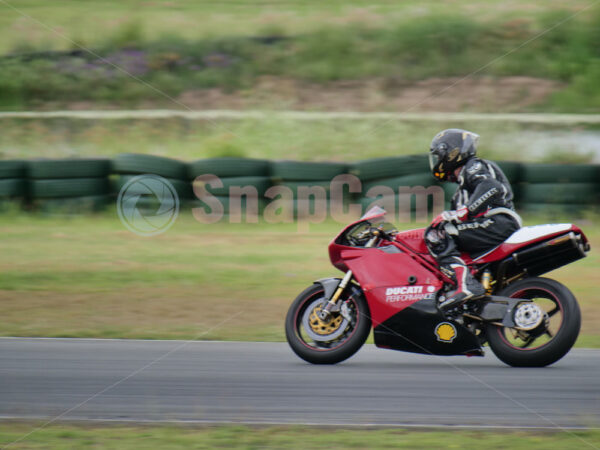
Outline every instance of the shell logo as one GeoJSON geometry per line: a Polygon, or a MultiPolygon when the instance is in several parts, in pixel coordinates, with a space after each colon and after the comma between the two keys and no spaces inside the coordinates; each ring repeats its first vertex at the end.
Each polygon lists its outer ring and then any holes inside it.
{"type": "Polygon", "coordinates": [[[457,331],[454,325],[450,323],[446,322],[442,322],[436,326],[435,330],[435,334],[437,337],[438,341],[446,343],[450,343],[454,340],[457,335],[457,331]]]}

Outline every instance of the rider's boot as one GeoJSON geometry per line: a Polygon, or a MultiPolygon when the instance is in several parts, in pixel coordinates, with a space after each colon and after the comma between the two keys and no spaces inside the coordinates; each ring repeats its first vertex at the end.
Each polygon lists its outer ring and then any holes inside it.
{"type": "Polygon", "coordinates": [[[467,301],[483,297],[486,291],[483,286],[473,277],[465,263],[459,257],[451,257],[448,261],[444,261],[445,264],[441,265],[442,270],[456,280],[456,289],[448,293],[445,300],[439,303],[439,307],[442,311],[446,311],[467,301]]]}

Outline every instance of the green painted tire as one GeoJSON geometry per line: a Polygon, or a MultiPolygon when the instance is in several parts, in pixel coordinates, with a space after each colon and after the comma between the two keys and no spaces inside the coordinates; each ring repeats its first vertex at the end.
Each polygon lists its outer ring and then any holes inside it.
{"type": "Polygon", "coordinates": [[[238,187],[242,188],[248,186],[255,187],[258,196],[262,197],[267,189],[272,185],[270,177],[256,177],[237,177],[219,178],[223,184],[223,188],[214,188],[206,186],[207,191],[216,196],[229,196],[230,188],[234,187],[238,187]]]}
{"type": "Polygon", "coordinates": [[[355,175],[363,181],[365,181],[388,178],[394,178],[419,173],[430,172],[428,157],[425,153],[424,155],[414,155],[397,157],[379,158],[371,159],[355,162],[350,169],[350,173],[355,175]]]}
{"type": "Polygon", "coordinates": [[[375,180],[363,183],[363,194],[373,187],[378,186],[384,186],[392,188],[396,193],[399,187],[410,187],[421,186],[426,187],[438,184],[435,179],[430,173],[418,173],[420,174],[409,175],[398,177],[375,180]]]}
{"type": "Polygon", "coordinates": [[[22,178],[26,177],[26,172],[27,162],[23,160],[4,160],[0,162],[0,179],[5,179],[10,178],[15,179],[22,178]]]}
{"type": "Polygon", "coordinates": [[[271,163],[271,175],[274,179],[289,181],[313,181],[311,180],[331,181],[335,176],[346,173],[348,167],[346,163],[323,162],[309,162],[287,161],[276,161],[271,163]]]}
{"type": "Polygon", "coordinates": [[[589,183],[567,183],[563,184],[545,183],[533,184],[529,183],[520,185],[520,202],[530,204],[534,203],[547,204],[566,204],[570,203],[577,204],[594,204],[598,203],[598,185],[589,183]]]}
{"type": "Polygon", "coordinates": [[[62,214],[73,215],[90,213],[103,211],[111,202],[110,196],[105,195],[100,196],[86,196],[63,199],[47,199],[37,200],[34,204],[36,210],[43,213],[50,214],[62,214]]]}
{"type": "Polygon", "coordinates": [[[511,184],[515,184],[521,181],[522,173],[522,164],[517,162],[507,161],[496,161],[496,163],[500,168],[511,184]]]}
{"type": "MultiPolygon", "coordinates": [[[[174,179],[166,178],[167,181],[170,182],[181,200],[191,199],[193,195],[191,182],[178,179],[174,179]]],[[[138,175],[123,175],[116,178],[112,188],[113,193],[117,195],[126,184],[138,175]]],[[[133,193],[146,194],[147,190],[143,189],[136,193],[135,185],[128,189],[128,193],[133,193]]]]}
{"type": "Polygon", "coordinates": [[[0,179],[0,198],[5,198],[22,197],[26,196],[27,192],[27,180],[23,179],[0,179]]]}
{"type": "Polygon", "coordinates": [[[224,158],[214,158],[198,160],[188,164],[187,175],[188,179],[193,179],[200,175],[211,174],[221,177],[248,177],[269,176],[270,162],[262,159],[232,158],[222,157],[224,158]]]}
{"type": "Polygon", "coordinates": [[[291,189],[293,193],[295,199],[298,198],[298,189],[301,187],[309,187],[307,188],[315,187],[324,188],[327,198],[329,198],[330,192],[330,181],[300,181],[298,182],[286,181],[283,182],[279,182],[274,184],[274,186],[283,186],[291,189]]]}
{"type": "Polygon", "coordinates": [[[27,162],[27,169],[28,177],[34,179],[51,179],[74,178],[83,178],[106,177],[110,173],[111,161],[107,159],[61,159],[59,160],[36,160],[27,162]]]}
{"type": "Polygon", "coordinates": [[[44,198],[59,198],[82,197],[107,195],[109,192],[109,183],[107,178],[69,178],[67,179],[37,180],[31,180],[29,184],[31,197],[35,199],[44,198]]]}
{"type": "Polygon", "coordinates": [[[522,171],[522,181],[529,183],[596,183],[600,177],[600,166],[588,164],[574,164],[570,165],[552,164],[524,164],[522,171]]]}
{"type": "Polygon", "coordinates": [[[153,174],[168,178],[184,180],[187,179],[187,164],[181,161],[169,158],[151,155],[135,154],[120,154],[112,162],[112,172],[119,174],[153,174]]]}

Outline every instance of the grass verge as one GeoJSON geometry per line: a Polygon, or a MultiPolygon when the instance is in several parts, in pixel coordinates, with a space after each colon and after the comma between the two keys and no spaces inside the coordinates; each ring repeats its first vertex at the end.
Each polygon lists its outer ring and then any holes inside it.
{"type": "Polygon", "coordinates": [[[287,119],[273,116],[263,120],[223,120],[215,122],[179,120],[68,120],[64,119],[30,120],[0,119],[0,158],[5,159],[19,158],[112,157],[120,153],[131,152],[161,155],[189,161],[201,158],[226,156],[315,161],[324,160],[351,161],[369,158],[415,154],[426,152],[433,136],[443,129],[458,127],[475,131],[481,136],[480,155],[488,159],[545,162],[590,162],[594,157],[593,144],[600,134],[597,127],[577,127],[577,133],[570,127],[522,125],[510,122],[492,123],[469,121],[463,123],[447,121],[421,123],[369,119],[310,121],[287,119]]]}
{"type": "MultiPolygon", "coordinates": [[[[579,449],[600,444],[600,431],[550,432],[529,432],[451,431],[444,430],[414,431],[399,429],[317,429],[299,426],[274,426],[260,427],[236,426],[187,427],[173,426],[101,426],[79,425],[52,425],[35,432],[12,447],[22,449],[75,449],[84,448],[129,449],[147,448],[180,449],[242,448],[247,449],[279,448],[328,449],[361,448],[378,449],[382,448],[439,449],[445,448],[482,449],[482,444],[487,448],[524,450],[569,449],[579,449]]],[[[0,424],[0,445],[8,444],[33,430],[36,425],[20,423],[0,424]]]]}
{"type": "MultiPolygon", "coordinates": [[[[150,238],[136,236],[125,229],[114,214],[85,217],[63,218],[15,214],[0,216],[0,302],[3,312],[0,330],[1,336],[42,336],[71,337],[203,339],[279,341],[284,340],[283,321],[288,307],[294,297],[315,279],[340,274],[329,263],[326,246],[343,225],[329,222],[310,226],[310,232],[298,232],[297,224],[242,224],[202,225],[195,221],[189,212],[184,211],[174,226],[167,233],[150,238]],[[242,313],[221,327],[216,325],[241,309],[242,313]]],[[[600,347],[600,306],[597,301],[597,276],[600,258],[593,250],[587,258],[549,274],[569,287],[579,300],[583,315],[582,334],[578,346],[600,347]]],[[[586,221],[582,226],[591,240],[592,248],[600,246],[600,228],[586,221]]],[[[419,224],[398,224],[400,229],[413,228],[419,224]]]]}

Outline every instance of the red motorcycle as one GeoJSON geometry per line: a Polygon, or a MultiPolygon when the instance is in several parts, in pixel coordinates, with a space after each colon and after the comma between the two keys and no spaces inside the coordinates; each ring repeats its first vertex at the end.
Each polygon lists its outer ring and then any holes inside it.
{"type": "Polygon", "coordinates": [[[365,343],[372,325],[376,347],[435,355],[484,356],[483,346],[487,342],[497,357],[508,365],[538,367],[549,365],[563,357],[573,346],[579,333],[581,318],[578,303],[569,289],[557,281],[538,276],[584,257],[590,248],[587,238],[577,226],[569,224],[553,224],[523,227],[494,249],[472,260],[467,254],[461,256],[488,292],[482,299],[469,301],[449,312],[443,314],[437,306],[454,287],[453,281],[444,274],[426,248],[423,228],[400,232],[384,222],[385,210],[375,206],[359,220],[346,227],[328,246],[331,263],[346,274],[343,278],[327,278],[318,280],[299,295],[292,304],[286,318],[286,337],[291,348],[301,358],[313,364],[335,364],[352,356],[365,343]]]}

